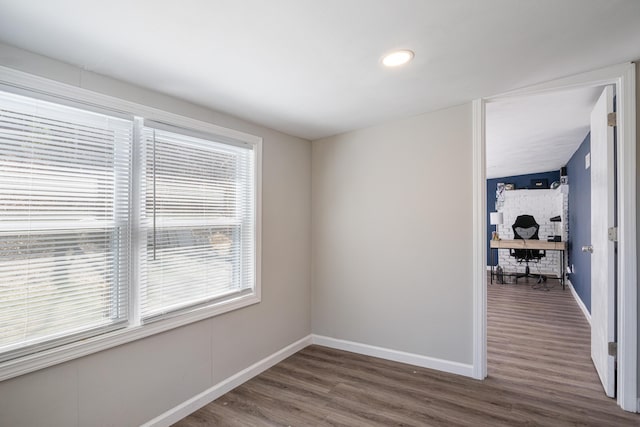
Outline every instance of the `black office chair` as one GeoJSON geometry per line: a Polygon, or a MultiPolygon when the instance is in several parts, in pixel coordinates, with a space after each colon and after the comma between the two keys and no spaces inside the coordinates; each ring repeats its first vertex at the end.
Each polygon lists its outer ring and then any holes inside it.
{"type": "MultiPolygon", "coordinates": [[[[540,227],[533,216],[529,215],[519,215],[516,219],[512,226],[514,234],[514,239],[531,240],[539,240],[538,232],[540,227]]],[[[510,256],[515,257],[517,262],[520,263],[524,262],[526,264],[525,273],[517,274],[516,279],[523,277],[531,277],[529,263],[532,262],[539,262],[541,258],[545,257],[547,253],[543,250],[529,249],[510,249],[510,256]]],[[[538,283],[546,281],[546,277],[539,274],[538,283]]]]}

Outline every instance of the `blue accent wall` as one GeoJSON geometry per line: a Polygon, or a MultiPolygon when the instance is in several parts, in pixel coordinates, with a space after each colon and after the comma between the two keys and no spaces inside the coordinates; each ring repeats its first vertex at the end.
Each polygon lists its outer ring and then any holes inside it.
{"type": "MultiPolygon", "coordinates": [[[[515,189],[526,189],[531,187],[531,180],[547,179],[549,186],[552,182],[560,180],[560,170],[554,171],[513,176],[489,179],[487,181],[487,204],[486,202],[487,210],[486,218],[487,230],[487,266],[491,265],[490,241],[492,236],[492,231],[495,231],[495,226],[490,224],[490,212],[495,212],[496,194],[496,189],[497,183],[511,183],[515,185],[515,189]]],[[[497,258],[493,263],[497,265],[497,258]]]]}
{"type": "Polygon", "coordinates": [[[585,169],[585,157],[590,151],[590,134],[588,134],[570,160],[567,165],[567,172],[569,188],[569,231],[568,254],[568,264],[572,269],[569,279],[579,297],[590,312],[591,306],[591,255],[581,252],[581,247],[591,243],[591,182],[590,175],[591,169],[585,169]]]}

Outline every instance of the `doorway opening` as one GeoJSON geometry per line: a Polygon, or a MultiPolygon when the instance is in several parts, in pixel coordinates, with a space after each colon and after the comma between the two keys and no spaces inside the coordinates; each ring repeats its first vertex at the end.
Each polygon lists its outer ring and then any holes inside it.
{"type": "MultiPolygon", "coordinates": [[[[620,161],[614,176],[619,188],[617,209],[618,259],[615,265],[618,273],[617,294],[618,309],[616,330],[618,351],[617,360],[617,402],[625,410],[634,412],[638,411],[637,400],[637,296],[636,281],[637,271],[636,248],[635,139],[635,68],[632,63],[617,66],[543,84],[498,96],[474,101],[474,268],[476,273],[474,277],[474,377],[484,379],[487,375],[487,274],[486,270],[488,250],[486,236],[490,227],[487,223],[486,155],[487,104],[500,101],[508,102],[520,97],[556,93],[560,91],[600,87],[613,84],[617,94],[617,107],[616,147],[620,161]]],[[[566,268],[560,274],[565,274],[566,268]]]]}
{"type": "MultiPolygon", "coordinates": [[[[592,254],[580,250],[591,245],[591,218],[600,218],[598,210],[604,210],[606,203],[591,204],[591,159],[598,165],[592,154],[592,120],[594,109],[605,88],[597,86],[571,89],[491,101],[486,103],[486,136],[487,216],[489,220],[487,264],[490,268],[487,296],[488,328],[488,374],[513,381],[516,386],[525,376],[530,375],[529,384],[551,393],[570,394],[575,387],[589,390],[598,384],[598,376],[593,368],[591,350],[591,284],[592,254]]],[[[614,394],[614,388],[607,383],[613,376],[604,365],[598,369],[608,388],[607,395],[614,394]]],[[[597,322],[606,321],[602,316],[595,316],[597,322]]],[[[604,397],[596,393],[592,398],[604,397]]],[[[608,329],[603,326],[592,330],[608,329]]],[[[602,118],[606,122],[606,112],[602,118]]]]}

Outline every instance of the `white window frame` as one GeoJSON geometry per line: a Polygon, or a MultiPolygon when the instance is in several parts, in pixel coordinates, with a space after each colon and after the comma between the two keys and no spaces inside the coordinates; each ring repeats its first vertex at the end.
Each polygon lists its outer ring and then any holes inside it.
{"type": "MultiPolygon", "coordinates": [[[[261,302],[261,241],[262,169],[262,138],[257,136],[205,122],[74,86],[0,66],[0,90],[24,94],[26,92],[41,94],[43,99],[66,100],[72,104],[110,110],[170,124],[177,127],[240,141],[252,145],[255,157],[255,285],[253,292],[220,301],[153,322],[143,324],[139,323],[138,290],[138,276],[140,272],[136,260],[139,256],[137,245],[132,244],[130,257],[131,277],[130,321],[127,327],[46,350],[30,354],[0,363],[0,381],[8,379],[134,341],[162,332],[261,302]]],[[[131,180],[131,214],[134,219],[139,195],[137,180],[131,180]]],[[[132,163],[135,168],[136,158],[132,163]]]]}

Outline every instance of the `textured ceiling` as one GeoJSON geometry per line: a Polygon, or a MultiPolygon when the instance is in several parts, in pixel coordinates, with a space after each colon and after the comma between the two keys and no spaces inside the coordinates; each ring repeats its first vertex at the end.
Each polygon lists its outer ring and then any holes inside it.
{"type": "Polygon", "coordinates": [[[136,0],[89,1],[85,0],[0,0],[0,41],[118,79],[165,93],[297,136],[315,139],[410,115],[422,113],[563,76],[640,58],[640,1],[636,0],[307,0],[136,0]],[[414,50],[416,59],[406,67],[385,70],[380,64],[380,55],[396,47],[414,50]]]}
{"type": "Polygon", "coordinates": [[[590,114],[603,88],[588,88],[516,98],[509,98],[486,104],[486,141],[487,145],[486,160],[488,178],[494,178],[557,170],[566,165],[590,130],[590,114]]]}
{"type": "Polygon", "coordinates": [[[120,0],[98,1],[76,0],[0,0],[0,41],[135,84],[178,97],[295,135],[313,139],[368,126],[387,120],[430,111],[566,75],[640,58],[640,0],[333,0],[181,0],[120,0]],[[385,69],[379,64],[382,53],[398,47],[415,50],[415,60],[404,68],[385,69]]]}

